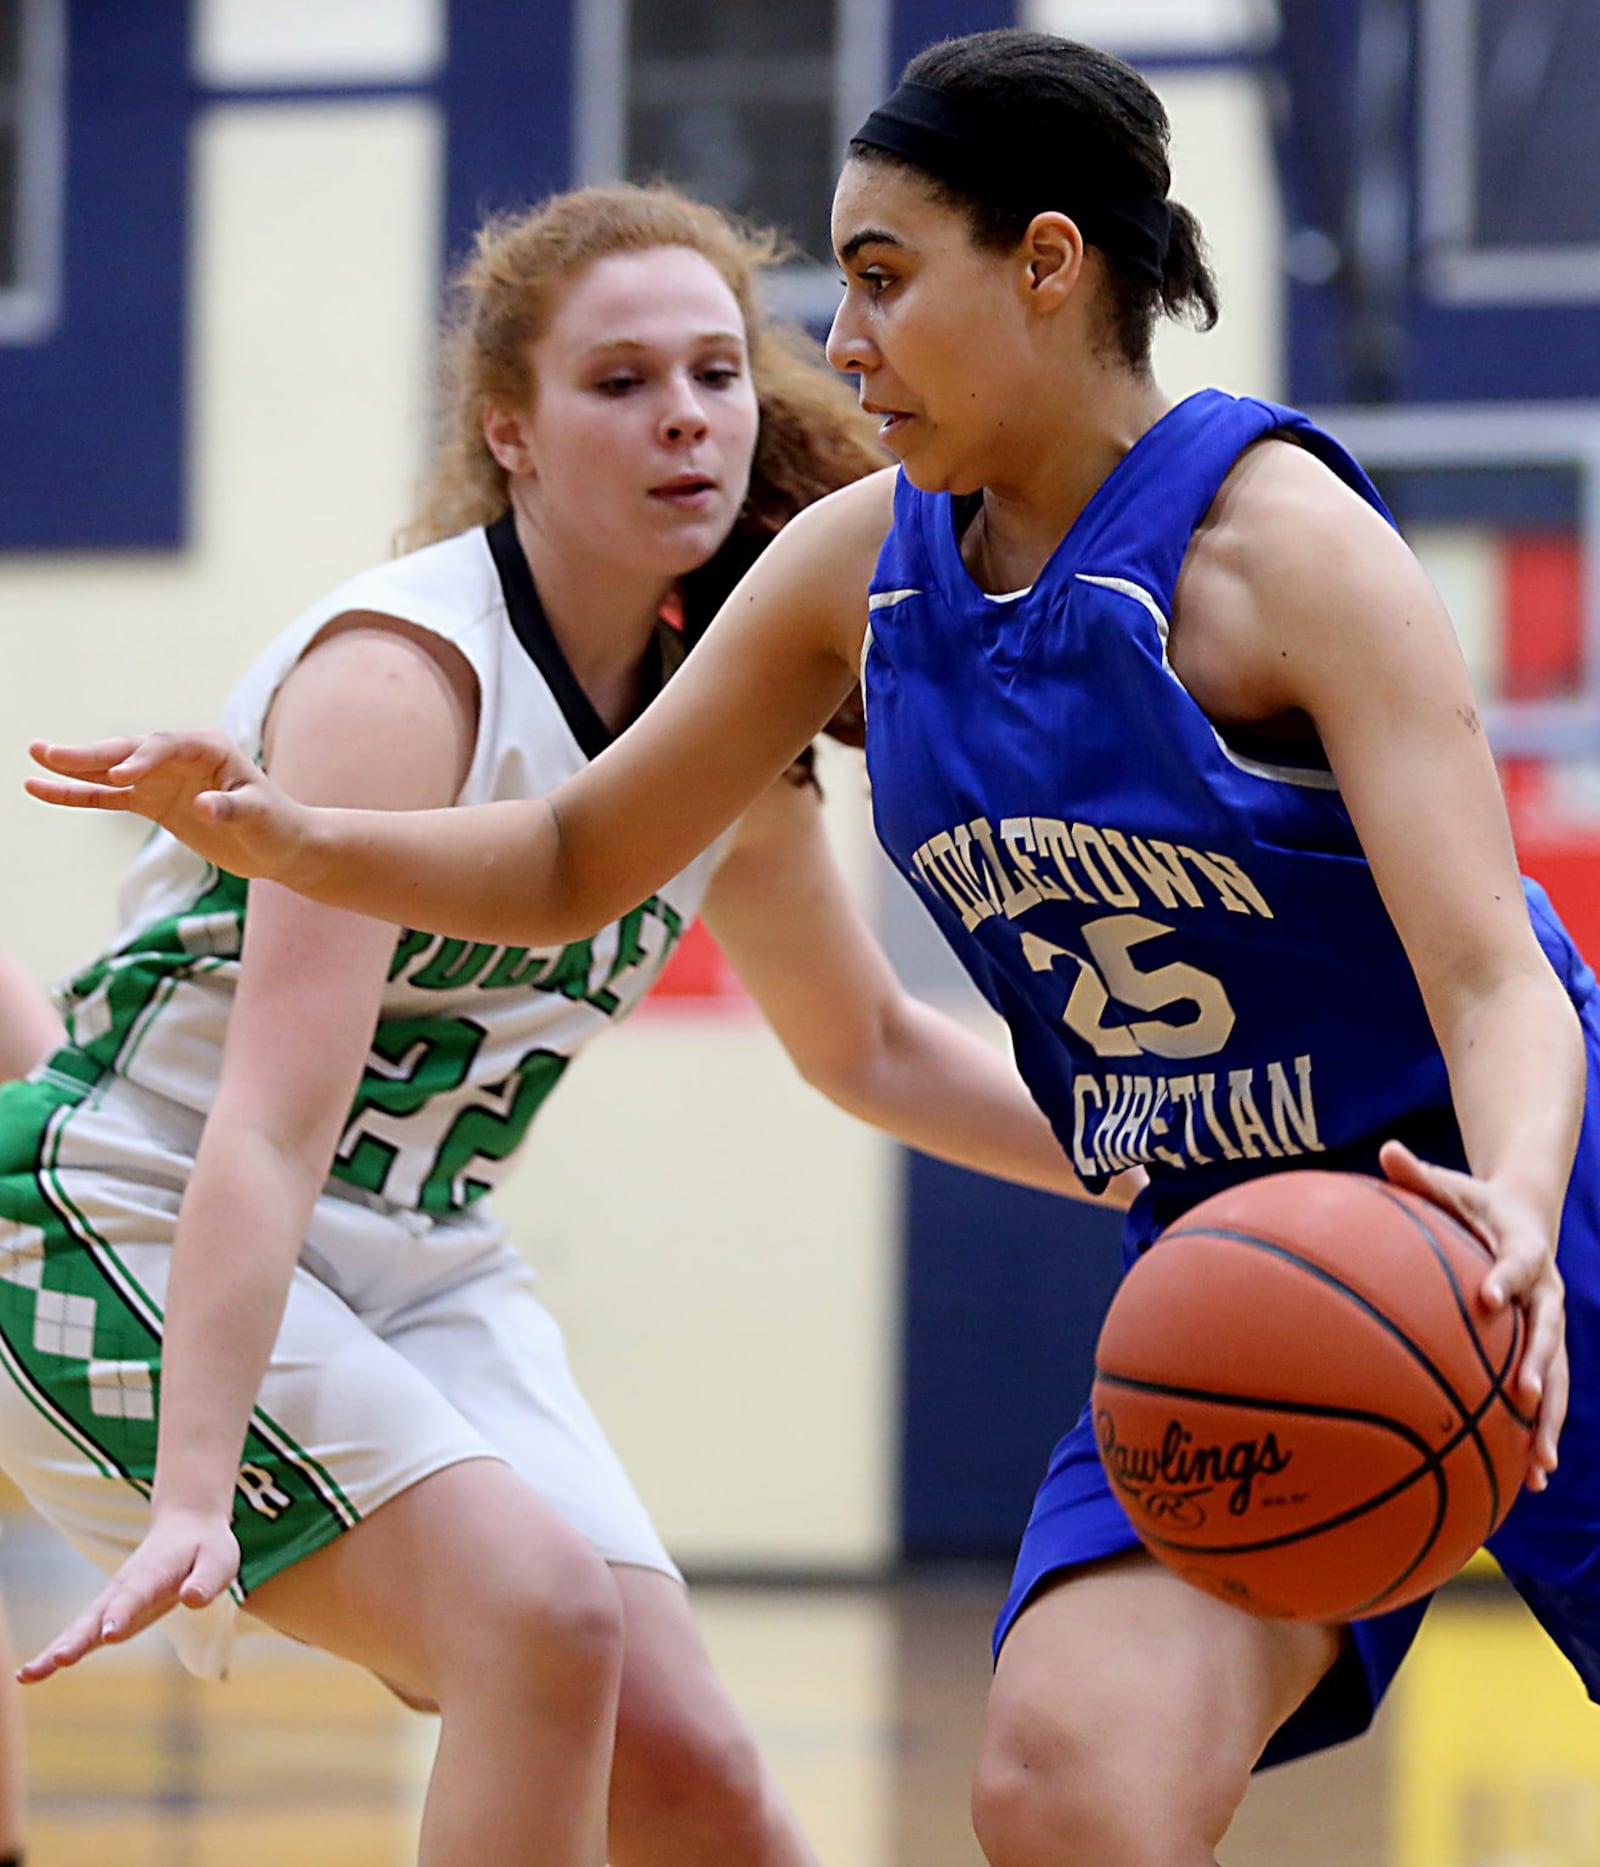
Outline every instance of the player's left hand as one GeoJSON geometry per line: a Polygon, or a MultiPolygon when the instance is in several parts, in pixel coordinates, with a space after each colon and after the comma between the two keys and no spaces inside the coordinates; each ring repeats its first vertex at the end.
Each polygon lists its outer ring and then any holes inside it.
{"type": "Polygon", "coordinates": [[[1480,1178],[1422,1161],[1400,1142],[1389,1141],[1380,1152],[1380,1164],[1393,1183],[1434,1201],[1455,1216],[1486,1245],[1496,1259],[1479,1289],[1479,1301],[1491,1312],[1518,1301],[1527,1313],[1527,1339],[1516,1379],[1517,1400],[1536,1415],[1535,1433],[1526,1483],[1531,1490],[1544,1490],[1557,1464],[1558,1443],[1567,1408],[1569,1372],[1564,1333],[1564,1283],[1556,1263],[1556,1240],[1526,1197],[1501,1181],[1480,1178]]]}
{"type": "Polygon", "coordinates": [[[241,1554],[228,1517],[194,1510],[156,1508],[143,1541],[91,1603],[49,1645],[17,1669],[16,1677],[22,1684],[37,1684],[105,1646],[128,1640],[177,1606],[199,1610],[218,1598],[237,1573],[241,1554]]]}

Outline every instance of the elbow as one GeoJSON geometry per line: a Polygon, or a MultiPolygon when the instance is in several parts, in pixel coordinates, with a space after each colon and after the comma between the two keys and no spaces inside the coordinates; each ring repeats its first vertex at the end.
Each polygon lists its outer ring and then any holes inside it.
{"type": "Polygon", "coordinates": [[[790,1046],[788,1052],[791,1062],[804,1083],[831,1101],[856,1113],[863,1099],[862,1072],[853,1059],[839,1052],[807,1046],[790,1046]]]}
{"type": "Polygon", "coordinates": [[[872,1120],[885,1105],[893,1045],[888,1018],[869,1018],[845,1030],[810,1034],[786,1044],[789,1057],[804,1082],[836,1105],[863,1119],[872,1120]]]}

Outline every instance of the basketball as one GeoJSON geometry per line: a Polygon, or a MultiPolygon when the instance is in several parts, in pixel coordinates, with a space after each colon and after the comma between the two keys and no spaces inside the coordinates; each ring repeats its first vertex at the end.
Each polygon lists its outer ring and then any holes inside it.
{"type": "Polygon", "coordinates": [[[1376,1178],[1322,1171],[1292,1171],[1255,1180],[1204,1201],[1165,1231],[1122,1282],[1099,1335],[1092,1403],[1097,1441],[1112,1486],[1150,1552],[1189,1582],[1257,1615],[1337,1622],[1386,1611],[1426,1594],[1454,1574],[1499,1525],[1518,1493],[1529,1459],[1532,1423],[1510,1394],[1526,1327],[1518,1305],[1487,1313],[1476,1296],[1492,1258],[1487,1248],[1442,1208],[1376,1178]]]}

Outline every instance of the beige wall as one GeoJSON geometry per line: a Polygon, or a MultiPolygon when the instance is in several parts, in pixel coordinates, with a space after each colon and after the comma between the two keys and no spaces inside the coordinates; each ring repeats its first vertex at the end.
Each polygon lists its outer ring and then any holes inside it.
{"type": "Polygon", "coordinates": [[[326,586],[386,552],[419,470],[435,266],[440,131],[431,107],[407,100],[354,106],[225,107],[202,118],[194,134],[190,423],[191,543],[179,553],[0,556],[0,628],[4,628],[6,679],[0,687],[0,837],[11,877],[0,934],[41,977],[53,977],[86,956],[110,927],[109,883],[133,841],[132,826],[101,819],[60,820],[19,793],[28,738],[63,739],[209,719],[253,652],[326,586]]]}
{"type": "MultiPolygon", "coordinates": [[[[545,1299],[564,1323],[576,1372],[679,1559],[696,1565],[872,1570],[894,1552],[898,1271],[897,1150],[805,1087],[751,1007],[734,1005],[708,1011],[665,1000],[643,1011],[577,1062],[539,1118],[529,1154],[499,1204],[540,1274],[545,1299]]],[[[820,765],[835,847],[848,874],[862,876],[869,853],[860,757],[825,744],[820,765]]]]}
{"type": "MultiPolygon", "coordinates": [[[[6,677],[0,695],[0,834],[9,880],[0,935],[43,980],[87,959],[111,929],[114,880],[138,835],[113,817],[58,817],[20,794],[28,737],[74,738],[209,718],[254,651],[328,585],[386,553],[420,472],[438,263],[441,124],[425,102],[219,104],[199,120],[193,147],[191,542],[178,553],[0,557],[6,677]]],[[[530,1159],[503,1202],[571,1336],[578,1371],[677,1549],[701,1564],[875,1567],[892,1544],[894,1151],[807,1092],[751,1014],[647,1013],[584,1059],[545,1115],[530,1159]]],[[[861,839],[860,762],[831,788],[854,823],[843,846],[861,839]]],[[[238,44],[218,27],[209,58],[238,44]]]]}
{"type": "MultiPolygon", "coordinates": [[[[1281,260],[1282,231],[1264,79],[1248,66],[1153,69],[1150,80],[1166,107],[1171,124],[1172,197],[1196,213],[1206,235],[1221,293],[1222,316],[1217,328],[1204,336],[1178,325],[1163,324],[1157,341],[1156,370],[1164,386],[1178,396],[1208,385],[1276,397],[1282,389],[1281,260]]],[[[1136,61],[1143,53],[1224,54],[1252,49],[1276,19],[1272,0],[1024,0],[1021,15],[1027,25],[1100,46],[1136,61]]]]}
{"type": "Polygon", "coordinates": [[[1172,195],[1197,215],[1207,240],[1221,298],[1220,322],[1207,334],[1170,322],[1161,325],[1154,356],[1158,378],[1171,393],[1181,395],[1209,385],[1275,398],[1283,393],[1281,260],[1282,230],[1263,84],[1252,71],[1225,71],[1157,75],[1156,83],[1172,122],[1172,195]]]}

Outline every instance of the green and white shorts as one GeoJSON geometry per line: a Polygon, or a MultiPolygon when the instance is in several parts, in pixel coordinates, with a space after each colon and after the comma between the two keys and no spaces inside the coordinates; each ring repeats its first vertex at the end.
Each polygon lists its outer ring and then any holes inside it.
{"type": "MultiPolygon", "coordinates": [[[[227,1672],[240,1604],[254,1587],[335,1537],[430,1473],[478,1457],[504,1460],[608,1561],[678,1574],[636,1493],[574,1382],[557,1323],[534,1297],[532,1272],[495,1222],[479,1213],[439,1220],[333,1189],[318,1199],[244,1446],[232,1519],[243,1557],[235,1591],[206,1610],[171,1614],[164,1623],[190,1670],[214,1678],[227,1672]]],[[[33,1080],[0,1087],[0,1368],[0,1463],[42,1515],[103,1570],[112,1572],[141,1542],[154,1470],[163,1309],[174,1228],[201,1127],[200,1116],[97,1071],[87,1057],[59,1051],[33,1080]]]]}

